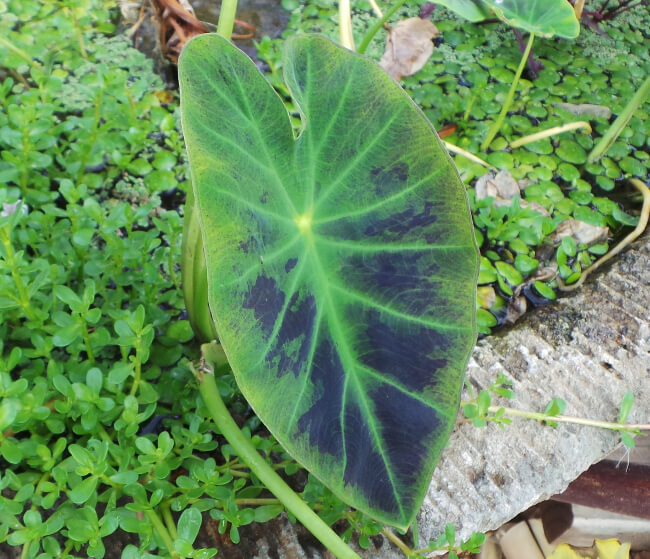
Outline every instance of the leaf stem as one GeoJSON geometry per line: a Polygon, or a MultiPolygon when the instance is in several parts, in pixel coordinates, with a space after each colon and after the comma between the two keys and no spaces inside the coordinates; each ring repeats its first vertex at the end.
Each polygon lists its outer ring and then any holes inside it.
{"type": "Polygon", "coordinates": [[[353,37],[351,19],[351,11],[350,0],[339,0],[339,36],[342,45],[350,50],[355,51],[354,39],[353,37]]]}
{"type": "Polygon", "coordinates": [[[20,558],[21,559],[26,559],[29,555],[30,547],[31,549],[32,540],[28,540],[22,547],[20,558]]]}
{"type": "Polygon", "coordinates": [[[86,172],[86,168],[93,149],[97,141],[98,132],[100,127],[101,121],[103,98],[106,87],[104,84],[97,95],[95,100],[93,121],[89,140],[85,144],[85,150],[81,158],[81,162],[75,183],[75,187],[79,188],[82,182],[83,177],[86,172]]]}
{"type": "Polygon", "coordinates": [[[525,136],[511,142],[510,147],[513,149],[536,141],[548,137],[568,131],[583,128],[587,131],[584,133],[591,133],[592,129],[589,123],[585,121],[576,121],[564,125],[551,128],[525,136]]]}
{"type": "Polygon", "coordinates": [[[177,559],[179,557],[174,548],[174,544],[172,538],[159,517],[153,509],[146,509],[144,512],[148,517],[152,525],[163,541],[164,544],[173,559],[177,559]]]}
{"type": "Polygon", "coordinates": [[[228,40],[231,40],[237,7],[237,0],[223,0],[221,6],[217,27],[217,33],[219,34],[228,40]]]}
{"type": "Polygon", "coordinates": [[[1,36],[0,37],[0,45],[3,45],[24,60],[33,68],[41,69],[43,67],[39,63],[34,60],[24,51],[18,47],[17,47],[10,41],[1,36]]]}
{"type": "Polygon", "coordinates": [[[208,301],[207,274],[198,209],[194,197],[193,187],[191,184],[187,194],[183,227],[181,253],[181,278],[183,295],[190,323],[195,334],[200,341],[205,342],[213,340],[217,337],[215,332],[208,301]]]}
{"type": "Polygon", "coordinates": [[[372,25],[364,37],[359,47],[358,52],[363,54],[376,34],[388,20],[401,6],[405,4],[406,0],[398,0],[385,14],[372,25]]]}
{"type": "Polygon", "coordinates": [[[134,378],[129,394],[133,397],[137,392],[138,387],[141,381],[142,361],[141,357],[142,343],[141,333],[139,332],[136,337],[135,354],[133,359],[134,367],[134,378]]]}
{"type": "MultiPolygon", "coordinates": [[[[9,229],[5,227],[0,227],[0,237],[5,253],[5,259],[11,271],[12,278],[18,294],[17,300],[28,318],[35,321],[36,316],[31,306],[31,301],[26,287],[23,282],[11,239],[11,235],[9,229]]],[[[17,211],[21,211],[20,207],[17,211]]]]}
{"type": "Polygon", "coordinates": [[[199,382],[199,391],[219,431],[234,449],[242,461],[246,463],[258,478],[309,531],[339,559],[361,559],[358,555],[340,539],[337,535],[278,475],[273,469],[261,456],[249,440],[245,437],[231,416],[221,398],[215,380],[214,374],[206,367],[201,367],[196,374],[199,382]]]}
{"type": "Polygon", "coordinates": [[[629,121],[638,107],[642,105],[646,99],[650,96],[650,76],[648,76],[637,92],[605,133],[597,144],[588,155],[587,162],[593,162],[603,156],[618,137],[629,121]]]}
{"type": "Polygon", "coordinates": [[[240,499],[234,499],[234,503],[241,506],[254,506],[271,505],[282,504],[280,500],[275,498],[242,498],[240,499]]]}
{"type": "Polygon", "coordinates": [[[172,516],[169,503],[161,503],[160,507],[165,524],[170,535],[173,540],[178,539],[177,527],[172,516]]]}
{"type": "Polygon", "coordinates": [[[67,8],[67,12],[71,15],[76,30],[79,47],[83,58],[87,60],[88,56],[87,52],[85,48],[82,31],[77,18],[74,8],[67,8]]]}
{"type": "Polygon", "coordinates": [[[409,548],[407,544],[402,541],[395,533],[385,527],[380,533],[396,546],[403,552],[406,557],[412,557],[414,552],[409,548]]]}
{"type": "Polygon", "coordinates": [[[563,415],[551,415],[541,412],[535,412],[500,406],[489,406],[487,412],[495,414],[502,411],[503,415],[514,417],[519,417],[538,421],[549,422],[568,423],[596,427],[616,431],[633,431],[650,430],[650,424],[629,424],[610,422],[563,415]]]}
{"type": "Polygon", "coordinates": [[[84,343],[88,359],[91,364],[95,364],[95,359],[90,340],[89,333],[86,320],[83,316],[80,316],[80,320],[82,332],[82,336],[84,343]]]}
{"type": "Polygon", "coordinates": [[[516,89],[518,85],[521,76],[525,67],[534,42],[535,34],[531,32],[528,42],[513,80],[508,95],[497,120],[489,131],[488,135],[480,147],[481,151],[485,151],[488,147],[494,138],[499,132],[512,103],[516,89]]]}

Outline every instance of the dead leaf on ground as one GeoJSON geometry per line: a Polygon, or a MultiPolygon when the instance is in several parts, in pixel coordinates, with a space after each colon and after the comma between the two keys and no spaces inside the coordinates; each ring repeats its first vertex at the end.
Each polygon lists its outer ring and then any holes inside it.
{"type": "Polygon", "coordinates": [[[571,219],[567,219],[560,224],[555,231],[549,236],[549,240],[555,243],[559,243],[564,237],[572,236],[577,243],[583,243],[589,245],[607,240],[609,233],[609,227],[595,226],[579,220],[571,219]]]}
{"type": "MultiPolygon", "coordinates": [[[[503,170],[498,172],[491,171],[483,175],[476,181],[475,186],[476,198],[479,200],[489,197],[495,198],[493,203],[495,207],[512,205],[513,197],[521,195],[522,185],[516,181],[508,171],[503,170]]],[[[548,211],[538,203],[521,200],[519,205],[523,208],[529,208],[539,212],[543,215],[548,216],[548,211]]]]}
{"type": "Polygon", "coordinates": [[[380,64],[389,75],[398,82],[402,77],[414,74],[422,68],[433,52],[434,46],[432,40],[439,35],[439,31],[431,21],[417,17],[403,20],[396,24],[389,33],[385,52],[381,59],[380,64]]]}
{"type": "Polygon", "coordinates": [[[504,320],[505,324],[513,324],[522,316],[526,313],[527,307],[527,301],[525,296],[518,295],[511,298],[508,303],[504,320]]]}
{"type": "Polygon", "coordinates": [[[502,171],[496,172],[491,171],[479,177],[475,185],[476,197],[479,200],[488,197],[504,200],[510,200],[515,196],[520,194],[520,189],[517,182],[508,171],[502,171]]]}
{"type": "Polygon", "coordinates": [[[581,104],[563,103],[554,103],[555,106],[576,115],[584,115],[609,119],[612,115],[611,109],[605,106],[585,103],[581,104]]]}
{"type": "Polygon", "coordinates": [[[176,64],[179,56],[186,42],[197,35],[205,33],[208,31],[205,25],[199,20],[177,0],[153,0],[153,4],[156,11],[158,21],[160,22],[160,42],[164,54],[176,64]]]}

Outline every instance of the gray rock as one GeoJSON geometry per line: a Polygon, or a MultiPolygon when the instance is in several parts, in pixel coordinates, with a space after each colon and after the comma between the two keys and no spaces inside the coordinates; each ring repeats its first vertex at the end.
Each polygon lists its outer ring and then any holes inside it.
{"type": "MultiPolygon", "coordinates": [[[[631,390],[635,395],[635,404],[628,421],[647,424],[650,420],[650,319],[648,309],[650,298],[650,245],[648,234],[620,257],[606,274],[591,280],[575,294],[531,313],[505,334],[484,339],[477,345],[466,372],[474,389],[486,388],[502,370],[514,383],[515,401],[500,404],[541,412],[554,396],[567,401],[566,415],[616,421],[620,402],[625,392],[631,390]]],[[[432,539],[442,532],[446,523],[455,524],[460,538],[466,538],[474,531],[484,531],[496,528],[530,506],[560,492],[593,463],[603,458],[617,446],[620,439],[615,433],[590,427],[561,424],[556,430],[522,419],[503,430],[494,424],[480,430],[465,422],[456,428],[437,468],[418,520],[421,538],[432,539]]]]}

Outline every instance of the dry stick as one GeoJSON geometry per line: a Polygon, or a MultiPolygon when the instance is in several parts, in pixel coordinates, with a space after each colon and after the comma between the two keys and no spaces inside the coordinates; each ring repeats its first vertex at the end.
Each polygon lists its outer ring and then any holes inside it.
{"type": "Polygon", "coordinates": [[[564,125],[551,128],[546,130],[522,137],[512,142],[509,147],[513,149],[541,139],[572,130],[581,128],[585,128],[587,133],[591,133],[592,129],[589,123],[585,121],[576,121],[564,125]]]}
{"type": "Polygon", "coordinates": [[[634,230],[628,235],[613,249],[582,272],[580,279],[576,283],[569,285],[564,284],[559,275],[557,277],[558,287],[561,291],[568,292],[576,289],[583,284],[589,274],[609,260],[642,234],[647,225],[650,214],[650,190],[641,180],[631,177],[630,181],[641,193],[643,197],[643,204],[638,224],[634,230]]]}
{"type": "Polygon", "coordinates": [[[353,36],[351,18],[351,11],[350,0],[339,0],[339,37],[342,45],[352,51],[355,51],[354,39],[353,36]]]}
{"type": "Polygon", "coordinates": [[[373,10],[375,14],[378,18],[382,18],[383,14],[381,10],[375,0],[369,0],[370,3],[373,10]]]}
{"type": "Polygon", "coordinates": [[[584,7],[585,0],[576,0],[574,7],[576,17],[579,21],[582,15],[582,14],[584,7]]]}
{"type": "Polygon", "coordinates": [[[461,155],[469,160],[496,171],[496,167],[495,167],[471,153],[455,145],[445,141],[441,140],[444,145],[448,151],[461,155]]]}
{"type": "Polygon", "coordinates": [[[412,550],[393,532],[387,528],[383,528],[380,533],[390,541],[402,551],[407,557],[412,554],[412,550]]]}
{"type": "Polygon", "coordinates": [[[140,8],[138,19],[126,33],[129,38],[132,39],[138,31],[141,26],[144,22],[146,18],[145,4],[142,4],[140,8]]]}

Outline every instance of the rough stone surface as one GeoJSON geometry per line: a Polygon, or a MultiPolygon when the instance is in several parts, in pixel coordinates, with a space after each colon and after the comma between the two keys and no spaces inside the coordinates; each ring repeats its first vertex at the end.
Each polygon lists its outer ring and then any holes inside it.
{"type": "MultiPolygon", "coordinates": [[[[540,412],[554,396],[567,401],[567,415],[616,421],[621,397],[630,389],[635,395],[635,405],[627,421],[647,424],[650,420],[650,318],[648,308],[650,297],[650,235],[646,235],[617,260],[606,273],[590,281],[575,294],[533,312],[504,335],[487,338],[478,344],[468,366],[469,381],[475,389],[487,388],[501,370],[514,382],[516,397],[511,406],[540,412]]],[[[522,418],[503,430],[494,424],[479,430],[469,424],[462,424],[455,429],[436,471],[418,520],[421,538],[435,538],[449,522],[456,525],[460,537],[467,537],[471,532],[494,529],[531,505],[564,490],[568,484],[593,463],[601,459],[615,448],[619,440],[616,434],[595,428],[565,425],[552,429],[522,418]]]]}

